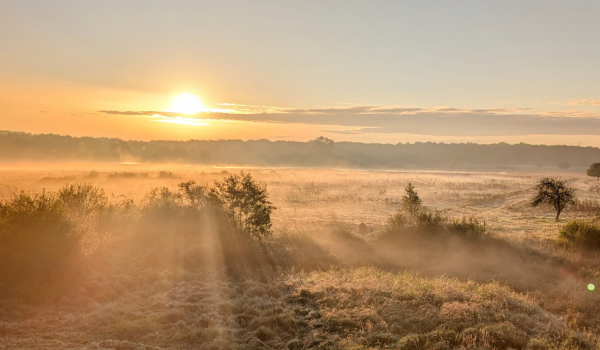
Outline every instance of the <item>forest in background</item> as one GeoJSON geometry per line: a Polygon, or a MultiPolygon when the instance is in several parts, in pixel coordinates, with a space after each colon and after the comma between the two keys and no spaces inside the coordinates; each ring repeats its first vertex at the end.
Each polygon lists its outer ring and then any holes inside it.
{"type": "Polygon", "coordinates": [[[350,142],[338,142],[322,137],[307,142],[256,140],[226,140],[146,141],[124,140],[115,138],[76,137],[51,134],[35,134],[20,132],[0,131],[0,162],[29,161],[66,161],[176,163],[212,165],[299,167],[335,167],[357,169],[399,169],[408,168],[431,169],[455,169],[528,167],[547,168],[587,168],[591,163],[600,162],[600,148],[559,145],[540,145],[499,143],[495,144],[420,142],[412,143],[385,144],[350,142]]]}

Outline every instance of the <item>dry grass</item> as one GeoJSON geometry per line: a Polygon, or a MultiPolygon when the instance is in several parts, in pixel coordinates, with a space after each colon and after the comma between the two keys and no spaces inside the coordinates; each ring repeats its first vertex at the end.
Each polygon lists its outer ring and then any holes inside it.
{"type": "MultiPolygon", "coordinates": [[[[600,287],[600,261],[598,255],[582,255],[554,244],[558,228],[550,208],[533,209],[527,205],[533,184],[542,174],[419,172],[378,172],[288,169],[247,169],[257,181],[266,182],[272,203],[278,208],[273,217],[275,235],[258,258],[250,253],[243,273],[231,270],[223,245],[233,241],[203,237],[180,241],[167,234],[157,245],[146,241],[143,249],[129,250],[134,241],[147,239],[124,220],[116,220],[102,229],[90,226],[83,238],[84,253],[80,272],[60,282],[12,291],[0,296],[0,348],[113,349],[337,349],[391,348],[404,349],[560,349],[599,348],[600,296],[586,289],[590,282],[600,287]],[[449,217],[476,216],[490,226],[494,236],[483,242],[468,242],[452,237],[442,240],[410,236],[383,238],[381,234],[390,216],[397,210],[403,188],[411,181],[427,207],[449,217]]],[[[111,201],[139,204],[148,188],[175,185],[189,179],[205,184],[222,178],[224,169],[192,167],[97,166],[73,166],[67,170],[28,168],[0,170],[0,196],[6,198],[17,190],[59,189],[66,182],[83,181],[104,187],[111,201]]],[[[599,197],[594,179],[570,175],[584,204],[565,211],[562,220],[591,217],[599,197]]],[[[167,225],[142,229],[144,235],[151,228],[160,236],[171,228],[167,225]]],[[[198,227],[198,232],[211,232],[207,227],[198,227]]]]}

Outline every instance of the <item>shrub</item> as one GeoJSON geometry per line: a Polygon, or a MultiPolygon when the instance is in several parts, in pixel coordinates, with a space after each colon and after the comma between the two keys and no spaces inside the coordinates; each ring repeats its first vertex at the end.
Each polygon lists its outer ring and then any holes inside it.
{"type": "Polygon", "coordinates": [[[150,214],[150,216],[161,217],[175,217],[181,213],[180,196],[177,192],[173,191],[167,187],[157,187],[152,189],[146,194],[142,200],[142,209],[145,214],[150,214]]]}
{"type": "Polygon", "coordinates": [[[420,212],[416,214],[412,220],[403,212],[398,212],[390,219],[387,229],[388,233],[401,233],[406,232],[430,235],[434,236],[444,234],[449,234],[461,237],[467,239],[477,239],[487,234],[488,230],[485,224],[480,222],[476,217],[463,217],[459,219],[450,220],[449,218],[443,216],[438,212],[420,212]]]}
{"type": "Polygon", "coordinates": [[[462,217],[462,219],[456,219],[451,222],[447,225],[447,229],[451,232],[460,236],[464,238],[471,239],[475,239],[483,237],[488,231],[485,223],[480,223],[478,219],[474,217],[462,217]]]}
{"type": "Polygon", "coordinates": [[[268,200],[266,186],[255,182],[251,175],[242,173],[239,175],[231,175],[220,181],[216,181],[210,191],[213,197],[220,202],[238,229],[256,238],[260,239],[271,234],[271,228],[272,224],[270,215],[275,208],[268,200]]]}
{"type": "Polygon", "coordinates": [[[558,163],[558,168],[563,169],[569,169],[571,167],[569,162],[564,161],[562,161],[558,163]]]}
{"type": "Polygon", "coordinates": [[[210,207],[217,207],[223,204],[212,189],[208,186],[198,185],[193,181],[179,183],[179,191],[181,198],[183,204],[197,210],[204,209],[210,207]]]}
{"type": "Polygon", "coordinates": [[[22,192],[16,195],[12,199],[0,204],[0,274],[3,281],[19,280],[42,281],[60,272],[65,262],[76,254],[79,238],[75,233],[73,225],[66,214],[63,204],[56,193],[49,193],[44,191],[40,193],[28,193],[22,192]]]}
{"type": "Polygon", "coordinates": [[[160,178],[177,178],[177,175],[172,172],[163,170],[162,170],[158,172],[157,177],[160,178]]]}
{"type": "Polygon", "coordinates": [[[579,220],[573,220],[564,225],[559,231],[558,238],[559,243],[567,247],[589,249],[600,249],[600,224],[597,220],[591,221],[582,220],[578,219],[579,220]]]}
{"type": "Polygon", "coordinates": [[[410,231],[422,233],[435,234],[441,233],[444,229],[447,223],[448,219],[442,216],[437,212],[417,212],[411,219],[411,213],[407,214],[402,211],[400,211],[394,215],[393,215],[389,222],[388,227],[388,231],[410,231]]]}
{"type": "Polygon", "coordinates": [[[91,184],[87,183],[77,183],[73,184],[67,184],[58,191],[58,198],[68,211],[78,216],[86,216],[92,214],[90,213],[98,212],[106,208],[108,204],[108,199],[103,188],[99,187],[95,187],[91,184]]]}

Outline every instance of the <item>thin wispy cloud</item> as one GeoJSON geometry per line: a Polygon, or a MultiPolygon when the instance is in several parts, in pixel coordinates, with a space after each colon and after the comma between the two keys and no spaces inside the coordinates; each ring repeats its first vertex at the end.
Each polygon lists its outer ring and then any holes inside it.
{"type": "Polygon", "coordinates": [[[102,113],[127,116],[145,116],[155,118],[159,117],[166,122],[185,124],[185,120],[200,120],[208,125],[212,121],[233,121],[267,123],[302,124],[337,127],[329,132],[348,135],[365,134],[411,134],[441,136],[503,136],[526,135],[600,135],[600,113],[592,111],[571,110],[544,112],[535,112],[529,108],[462,109],[446,106],[425,108],[405,106],[368,106],[358,105],[301,109],[227,104],[228,108],[234,112],[203,112],[191,115],[183,115],[179,113],[155,111],[99,111],[102,113]]]}
{"type": "Polygon", "coordinates": [[[575,106],[583,105],[590,106],[600,106],[600,99],[581,99],[579,100],[569,100],[566,104],[566,105],[575,106]]]}

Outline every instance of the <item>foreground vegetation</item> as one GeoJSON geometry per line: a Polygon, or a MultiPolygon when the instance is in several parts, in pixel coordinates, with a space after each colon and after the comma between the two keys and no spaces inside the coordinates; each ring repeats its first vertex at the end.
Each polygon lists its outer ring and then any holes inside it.
{"type": "MultiPolygon", "coordinates": [[[[170,348],[241,349],[336,349],[388,348],[407,349],[597,349],[600,320],[598,292],[587,290],[590,283],[600,286],[600,266],[597,253],[558,241],[551,251],[507,241],[493,232],[483,220],[470,216],[449,217],[446,213],[428,209],[413,187],[412,201],[399,200],[399,209],[381,228],[358,235],[352,225],[334,220],[327,225],[272,231],[270,217],[273,207],[266,196],[266,188],[247,175],[227,176],[213,185],[179,181],[179,186],[153,188],[138,200],[108,196],[102,187],[82,183],[63,186],[55,191],[18,192],[0,206],[2,296],[0,300],[0,348],[23,348],[160,349],[170,348]]],[[[559,235],[583,231],[568,222],[559,235]]]]}

